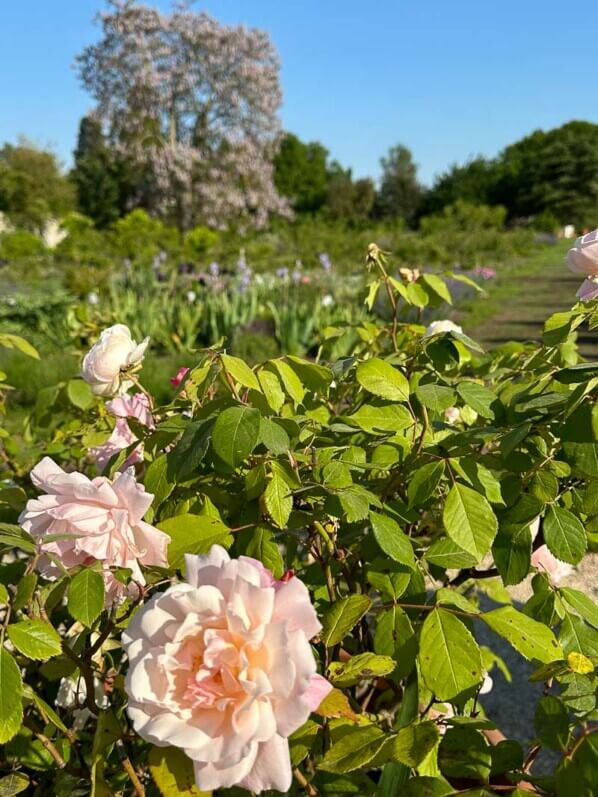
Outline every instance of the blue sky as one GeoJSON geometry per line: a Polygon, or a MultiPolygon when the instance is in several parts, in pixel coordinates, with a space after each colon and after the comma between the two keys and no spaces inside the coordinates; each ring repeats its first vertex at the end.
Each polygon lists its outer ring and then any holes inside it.
{"type": "MultiPolygon", "coordinates": [[[[592,33],[598,27],[598,4],[593,0],[578,0],[570,4],[552,0],[283,0],[207,0],[194,5],[229,23],[241,22],[268,30],[282,58],[283,125],[304,139],[320,139],[343,165],[352,167],[356,176],[379,174],[379,157],[398,141],[412,148],[423,180],[429,182],[449,165],[477,154],[492,155],[507,144],[538,127],[550,128],[576,117],[598,122],[595,88],[598,71],[598,51],[592,33]]],[[[54,149],[66,164],[70,162],[80,118],[93,104],[79,86],[72,65],[76,52],[99,36],[91,18],[104,6],[102,0],[0,0],[0,141],[14,141],[21,134],[54,149]]],[[[152,4],[167,10],[168,0],[156,0],[152,4]]]]}

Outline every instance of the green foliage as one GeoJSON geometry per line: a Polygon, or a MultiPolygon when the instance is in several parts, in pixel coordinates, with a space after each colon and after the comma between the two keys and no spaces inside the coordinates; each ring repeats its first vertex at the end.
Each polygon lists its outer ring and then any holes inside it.
{"type": "MultiPolygon", "coordinates": [[[[595,364],[581,362],[574,345],[577,328],[598,325],[598,304],[575,305],[569,314],[548,320],[543,344],[507,346],[488,353],[462,332],[430,336],[414,319],[420,309],[445,300],[440,274],[415,274],[397,279],[385,253],[371,244],[367,258],[370,295],[390,296],[387,323],[371,312],[344,328],[341,321],[325,334],[313,359],[284,353],[250,365],[220,341],[195,351],[184,383],[154,407],[155,429],[131,422],[144,447],[136,476],[154,497],[145,519],[169,535],[168,566],[143,568],[146,585],[132,583],[124,604],[110,608],[101,572],[93,566],[68,570],[54,583],[36,575],[36,542],[18,526],[19,514],[32,491],[27,474],[44,453],[71,469],[91,470],[86,453],[112,430],[103,400],[90,394],[80,379],[60,373],[55,386],[42,388],[22,436],[6,432],[0,498],[0,738],[8,751],[0,765],[4,775],[20,774],[51,795],[67,784],[72,793],[132,791],[121,761],[131,760],[148,794],[196,794],[189,762],[183,754],[145,744],[131,732],[126,716],[123,683],[128,667],[119,639],[135,609],[185,572],[185,553],[204,553],[219,543],[235,557],[251,555],[281,579],[299,578],[308,589],[323,629],[312,641],[320,671],[335,688],[289,742],[297,777],[288,794],[301,795],[307,785],[322,794],[409,795],[497,792],[529,780],[545,797],[593,794],[597,759],[593,732],[598,654],[598,609],[588,594],[560,584],[531,557],[544,544],[562,561],[576,564],[596,545],[598,478],[595,364]],[[506,669],[495,648],[499,637],[532,666],[530,680],[543,683],[534,715],[535,739],[523,745],[511,738],[496,744],[494,719],[481,690],[492,667],[506,669]],[[54,704],[58,679],[82,674],[88,684],[85,727],[76,730],[73,712],[54,704]],[[532,766],[538,744],[556,753],[554,771],[541,777],[532,766]],[[514,605],[509,587],[531,577],[532,596],[523,606],[514,605]],[[91,696],[95,676],[108,707],[99,707],[91,696]],[[343,334],[349,341],[340,358],[333,351],[343,334]],[[457,408],[459,418],[447,423],[447,408],[457,408]],[[492,635],[485,648],[477,631],[492,635]],[[501,603],[488,607],[481,594],[501,603]]],[[[150,354],[139,377],[147,388],[156,370],[150,354]]],[[[116,567],[110,577],[128,583],[131,572],[116,567]]]]}
{"type": "Polygon", "coordinates": [[[41,232],[46,221],[51,217],[58,218],[73,207],[73,193],[71,183],[61,172],[56,157],[50,152],[43,151],[25,142],[15,145],[5,144],[0,150],[0,212],[5,213],[11,223],[32,231],[41,232]]]}

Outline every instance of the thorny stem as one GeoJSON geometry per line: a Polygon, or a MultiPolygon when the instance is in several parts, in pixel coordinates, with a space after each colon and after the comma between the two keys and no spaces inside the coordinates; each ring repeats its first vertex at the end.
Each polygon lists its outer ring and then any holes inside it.
{"type": "Polygon", "coordinates": [[[129,758],[122,740],[119,739],[116,744],[118,753],[124,769],[131,781],[137,797],[145,797],[145,790],[129,758]]]}
{"type": "Polygon", "coordinates": [[[67,772],[74,777],[79,778],[89,778],[88,773],[81,769],[75,768],[66,761],[50,739],[39,729],[33,719],[27,716],[23,721],[23,725],[31,731],[53,759],[58,767],[58,768],[67,772]]]}

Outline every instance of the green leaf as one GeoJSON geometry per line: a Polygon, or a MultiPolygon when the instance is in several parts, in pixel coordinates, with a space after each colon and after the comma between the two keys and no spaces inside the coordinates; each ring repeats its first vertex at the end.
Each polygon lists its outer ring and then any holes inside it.
{"type": "Polygon", "coordinates": [[[441,700],[451,700],[464,691],[478,685],[482,679],[482,667],[480,650],[474,638],[463,622],[450,612],[438,608],[431,611],[424,621],[421,632],[419,660],[423,679],[429,689],[441,700]]]}
{"type": "Polygon", "coordinates": [[[153,506],[158,507],[171,493],[175,486],[174,482],[169,474],[169,463],[166,454],[161,454],[148,466],[145,476],[144,483],[146,491],[154,495],[153,506]]]}
{"type": "Polygon", "coordinates": [[[0,650],[0,744],[4,744],[16,735],[21,726],[23,718],[23,708],[22,704],[23,688],[21,673],[15,661],[3,646],[0,650]]]}
{"type": "Polygon", "coordinates": [[[598,734],[594,733],[581,739],[570,757],[566,757],[562,759],[556,774],[556,788],[558,797],[594,797],[598,792],[598,734]]]}
{"type": "Polygon", "coordinates": [[[7,348],[15,348],[28,356],[38,360],[40,359],[39,354],[33,345],[23,338],[14,334],[2,333],[0,335],[0,346],[7,348]]]}
{"type": "Polygon", "coordinates": [[[299,765],[313,749],[316,742],[317,736],[320,730],[320,726],[312,720],[309,720],[289,737],[289,743],[291,762],[293,766],[299,765]]]}
{"type": "Polygon", "coordinates": [[[413,418],[407,408],[398,404],[381,406],[363,405],[354,413],[350,416],[346,417],[345,420],[357,426],[367,432],[383,431],[397,432],[412,426],[414,422],[413,418]]]}
{"type": "Polygon", "coordinates": [[[579,519],[568,510],[553,505],[547,512],[543,525],[544,539],[550,551],[557,559],[570,564],[576,564],[580,562],[587,550],[587,536],[583,525],[579,519]]]}
{"type": "Polygon", "coordinates": [[[36,545],[31,535],[16,525],[5,523],[0,523],[0,543],[12,547],[18,548],[29,553],[35,553],[36,549],[36,545]]]}
{"type": "Polygon", "coordinates": [[[434,383],[418,384],[415,390],[416,395],[421,404],[430,409],[440,414],[449,407],[455,404],[456,400],[456,394],[452,388],[434,383]]]}
{"type": "Polygon", "coordinates": [[[88,384],[81,379],[71,379],[67,384],[67,395],[72,404],[80,409],[85,410],[92,406],[94,402],[94,397],[88,384]]]}
{"type": "Polygon", "coordinates": [[[195,783],[195,778],[192,760],[185,755],[182,749],[175,747],[152,747],[149,753],[148,762],[151,775],[162,796],[163,797],[199,797],[203,795],[209,797],[210,792],[200,792],[195,783]]]}
{"type": "Polygon", "coordinates": [[[291,489],[287,483],[277,471],[273,471],[271,479],[269,479],[264,494],[264,503],[267,510],[276,526],[280,528],[285,528],[290,516],[293,506],[293,501],[291,489]]]}
{"type": "Polygon", "coordinates": [[[569,736],[569,727],[568,714],[561,700],[551,695],[544,695],[539,701],[536,707],[534,722],[536,734],[543,745],[553,750],[565,750],[569,736]]]}
{"type": "Polygon", "coordinates": [[[569,587],[561,587],[558,591],[568,604],[589,623],[598,630],[598,607],[591,597],[580,591],[569,587]]]}
{"type": "Polygon", "coordinates": [[[520,583],[527,575],[530,569],[532,545],[532,537],[530,527],[525,525],[520,527],[500,526],[492,547],[492,552],[496,566],[503,581],[504,585],[514,585],[520,583]]]}
{"type": "Polygon", "coordinates": [[[396,666],[395,662],[390,656],[378,655],[371,653],[362,653],[352,657],[346,662],[332,662],[329,667],[329,677],[334,685],[343,688],[353,686],[362,680],[387,675],[393,672],[396,666]]]}
{"type": "Polygon", "coordinates": [[[466,381],[457,384],[457,392],[464,402],[478,413],[482,417],[492,420],[495,416],[492,406],[496,400],[496,397],[492,391],[476,382],[466,381]]]}
{"type": "Polygon", "coordinates": [[[24,774],[20,772],[14,772],[4,777],[0,778],[0,797],[15,797],[27,789],[30,784],[29,778],[24,774]]]}
{"type": "Polygon", "coordinates": [[[356,373],[357,380],[364,389],[377,396],[393,401],[407,401],[409,397],[409,383],[405,376],[396,368],[386,361],[377,358],[373,358],[359,364],[356,373]]]}
{"type": "Polygon", "coordinates": [[[253,371],[242,359],[225,354],[221,354],[221,361],[226,371],[235,381],[248,388],[261,392],[260,384],[256,375],[253,371]]]}
{"type": "Polygon", "coordinates": [[[157,527],[168,535],[171,540],[168,547],[168,560],[170,567],[178,569],[183,565],[185,553],[194,554],[206,554],[213,545],[218,544],[228,548],[232,542],[229,528],[219,519],[205,515],[182,514],[166,519],[159,523],[157,527]]]}
{"type": "Polygon", "coordinates": [[[383,731],[375,726],[371,725],[350,730],[331,746],[320,763],[318,768],[328,772],[337,773],[346,773],[364,767],[373,759],[383,746],[387,738],[383,731]]]}
{"type": "Polygon", "coordinates": [[[260,417],[259,440],[268,450],[277,455],[286,453],[290,447],[290,440],[286,431],[277,423],[269,418],[260,417]]]}
{"type": "Polygon", "coordinates": [[[25,607],[30,601],[36,589],[38,579],[36,573],[28,573],[19,580],[14,598],[12,604],[13,610],[19,610],[25,607]]]}
{"type": "Polygon", "coordinates": [[[228,408],[221,412],[216,421],[212,434],[212,445],[219,458],[232,468],[237,468],[253,451],[259,440],[260,420],[261,416],[258,410],[245,406],[236,406],[228,408]]]}
{"type": "Polygon", "coordinates": [[[478,562],[487,554],[496,535],[498,525],[496,517],[486,498],[470,488],[456,482],[451,489],[447,498],[443,513],[443,522],[448,535],[458,546],[475,557],[478,562]]]}
{"type": "Polygon", "coordinates": [[[263,369],[258,372],[257,376],[262,390],[270,407],[274,412],[278,413],[285,403],[285,395],[280,385],[280,381],[276,375],[270,371],[263,369]]]}
{"type": "Polygon", "coordinates": [[[183,482],[195,475],[209,448],[212,430],[215,420],[209,419],[191,423],[187,427],[180,440],[175,447],[169,454],[167,460],[167,480],[165,484],[169,482],[183,482]]]}
{"type": "Polygon", "coordinates": [[[293,369],[282,359],[275,359],[268,362],[270,365],[276,369],[284,387],[287,393],[293,400],[296,405],[301,404],[305,396],[305,389],[301,381],[293,369]]]}
{"type": "Polygon", "coordinates": [[[391,758],[411,768],[419,766],[430,752],[434,749],[440,738],[440,733],[436,723],[429,721],[412,724],[400,729],[396,737],[386,744],[391,758]]]}
{"type": "Polygon", "coordinates": [[[490,749],[484,736],[477,730],[470,727],[464,726],[449,728],[443,737],[438,752],[438,764],[443,775],[448,778],[460,778],[477,782],[487,782],[490,775],[492,758],[490,749]]]}
{"type": "Polygon", "coordinates": [[[574,468],[590,478],[598,478],[598,445],[592,438],[592,407],[588,402],[584,402],[581,406],[572,413],[567,419],[561,430],[561,443],[567,460],[574,468]]]}
{"type": "Polygon", "coordinates": [[[464,550],[449,538],[443,538],[434,542],[427,551],[425,555],[425,559],[432,564],[436,565],[445,569],[450,569],[454,568],[459,569],[472,567],[479,561],[477,557],[464,550]]]}
{"type": "Polygon", "coordinates": [[[279,547],[276,542],[273,532],[269,529],[263,526],[257,526],[256,528],[249,530],[249,540],[244,550],[244,554],[260,561],[271,571],[275,578],[280,578],[284,570],[284,562],[279,547]]]}
{"type": "Polygon", "coordinates": [[[550,628],[534,620],[511,606],[505,606],[481,615],[481,619],[493,630],[509,642],[513,648],[528,660],[537,660],[543,663],[547,663],[563,658],[563,652],[553,633],[550,628]]]}
{"type": "Polygon", "coordinates": [[[576,384],[589,381],[589,380],[598,376],[598,363],[581,363],[562,369],[554,374],[554,379],[563,384],[576,384]]]}
{"type": "Polygon", "coordinates": [[[389,656],[395,660],[397,668],[397,675],[402,678],[409,674],[415,665],[415,659],[417,652],[417,640],[410,620],[405,611],[398,606],[393,606],[382,612],[378,613],[374,641],[374,649],[377,654],[389,656]]]}
{"type": "Polygon", "coordinates": [[[444,472],[445,465],[443,460],[428,463],[418,468],[413,474],[409,482],[407,490],[408,504],[410,508],[423,504],[434,492],[444,472]]]}
{"type": "Polygon", "coordinates": [[[337,601],[327,610],[322,620],[323,627],[321,636],[324,643],[327,647],[331,647],[339,643],[353,628],[371,607],[372,601],[367,596],[355,594],[337,601]]]}
{"type": "Polygon", "coordinates": [[[408,536],[402,531],[397,522],[387,515],[382,515],[371,511],[369,515],[376,541],[384,553],[391,557],[395,561],[404,564],[411,568],[415,567],[415,559],[412,545],[408,536]]]}
{"type": "Polygon", "coordinates": [[[101,574],[91,569],[87,568],[82,570],[71,580],[68,590],[68,610],[72,617],[90,628],[94,622],[103,610],[105,601],[104,582],[101,574]]]}
{"type": "Polygon", "coordinates": [[[330,368],[303,359],[296,356],[287,355],[287,360],[303,384],[313,393],[325,394],[328,390],[329,386],[333,379],[333,374],[330,368]]]}
{"type": "Polygon", "coordinates": [[[452,298],[447,285],[441,277],[435,274],[424,273],[421,278],[427,286],[431,288],[434,293],[442,300],[452,305],[452,298]]]}
{"type": "Polygon", "coordinates": [[[47,623],[39,620],[33,620],[27,619],[8,627],[8,637],[18,651],[30,659],[39,660],[45,660],[60,654],[62,650],[60,637],[53,627],[47,623]]]}

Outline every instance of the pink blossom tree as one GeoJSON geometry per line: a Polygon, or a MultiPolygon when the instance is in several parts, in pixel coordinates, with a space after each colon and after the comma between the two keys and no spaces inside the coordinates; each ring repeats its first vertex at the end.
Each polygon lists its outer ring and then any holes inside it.
{"type": "Polygon", "coordinates": [[[109,10],[99,15],[102,32],[101,41],[85,48],[76,60],[82,85],[95,97],[98,111],[112,142],[131,165],[136,177],[134,202],[159,215],[175,219],[184,229],[198,223],[220,228],[234,222],[247,226],[263,226],[272,213],[288,213],[288,207],[274,187],[272,162],[280,136],[278,112],[281,101],[278,58],[268,35],[262,31],[221,24],[207,14],[190,11],[188,4],[177,4],[171,13],[164,13],[132,0],[111,0],[109,10]]]}

